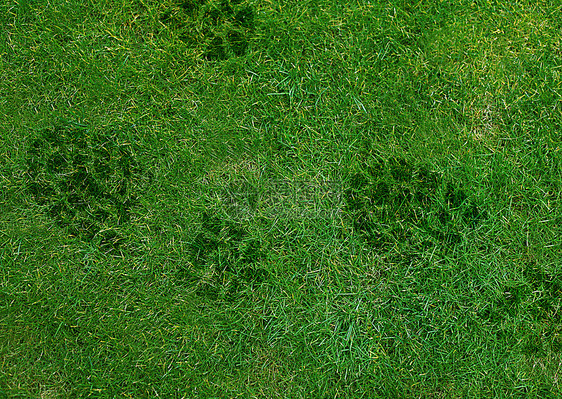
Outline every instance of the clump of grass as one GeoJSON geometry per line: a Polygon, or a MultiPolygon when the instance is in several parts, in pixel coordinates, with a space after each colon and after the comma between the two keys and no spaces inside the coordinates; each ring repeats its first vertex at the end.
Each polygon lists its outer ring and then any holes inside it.
{"type": "Polygon", "coordinates": [[[259,265],[266,259],[266,252],[257,238],[252,238],[242,224],[222,219],[217,216],[204,211],[201,218],[201,228],[193,238],[189,248],[189,263],[184,264],[180,269],[177,277],[181,280],[196,284],[196,290],[197,294],[211,300],[223,299],[232,300],[239,297],[246,286],[257,285],[266,282],[269,277],[269,272],[259,265]]]}
{"type": "Polygon", "coordinates": [[[412,247],[430,244],[432,240],[446,250],[461,242],[465,230],[477,227],[486,216],[486,210],[467,194],[468,190],[462,187],[462,183],[453,181],[422,164],[413,164],[402,157],[391,157],[387,159],[371,157],[362,162],[351,176],[349,186],[345,193],[347,214],[356,232],[365,238],[369,245],[378,250],[388,249],[402,243],[412,247]]]}
{"type": "Polygon", "coordinates": [[[184,42],[201,51],[205,59],[213,61],[223,60],[232,57],[239,57],[245,54],[256,27],[255,14],[254,8],[245,2],[224,0],[220,1],[201,1],[191,0],[189,1],[173,1],[165,3],[159,5],[159,21],[173,32],[184,42]]]}
{"type": "Polygon", "coordinates": [[[118,231],[130,222],[132,209],[138,204],[134,186],[138,168],[130,143],[122,142],[116,133],[97,133],[82,125],[67,122],[41,131],[31,139],[27,153],[26,169],[27,190],[37,204],[43,207],[59,226],[67,229],[70,235],[95,242],[101,247],[108,250],[118,249],[125,239],[118,231]]]}

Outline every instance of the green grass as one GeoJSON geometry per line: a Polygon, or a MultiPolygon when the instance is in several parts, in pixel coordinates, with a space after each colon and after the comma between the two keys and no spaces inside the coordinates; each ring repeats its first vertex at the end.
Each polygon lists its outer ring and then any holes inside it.
{"type": "Polygon", "coordinates": [[[84,1],[4,0],[0,10],[0,397],[225,397],[333,398],[454,397],[559,397],[562,354],[562,203],[562,31],[561,6],[555,1],[310,1],[122,0],[84,1]]]}

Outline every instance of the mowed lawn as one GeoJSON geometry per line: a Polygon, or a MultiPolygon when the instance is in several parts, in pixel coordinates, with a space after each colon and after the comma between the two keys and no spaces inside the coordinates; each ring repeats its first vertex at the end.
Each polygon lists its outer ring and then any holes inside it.
{"type": "Polygon", "coordinates": [[[1,0],[0,5],[0,398],[176,398],[378,398],[559,397],[562,366],[562,4],[553,0],[524,1],[272,0],[1,0]]]}

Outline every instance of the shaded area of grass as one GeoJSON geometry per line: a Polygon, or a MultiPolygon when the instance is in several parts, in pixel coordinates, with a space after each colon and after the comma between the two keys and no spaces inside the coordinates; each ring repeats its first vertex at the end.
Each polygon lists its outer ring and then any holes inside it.
{"type": "Polygon", "coordinates": [[[486,211],[477,205],[467,194],[461,184],[443,181],[443,177],[424,166],[413,166],[403,158],[392,158],[388,160],[371,158],[359,166],[360,171],[351,176],[350,187],[346,192],[347,210],[355,230],[366,238],[367,244],[379,250],[405,243],[415,247],[436,243],[441,247],[451,249],[462,241],[462,233],[472,228],[477,228],[486,216],[486,211]],[[420,238],[415,236],[419,233],[420,238]]]}
{"type": "Polygon", "coordinates": [[[372,2],[134,1],[48,2],[8,1],[0,9],[0,158],[0,389],[8,395],[54,397],[111,396],[232,397],[358,397],[555,396],[560,394],[560,220],[561,36],[557,2],[372,2]],[[308,203],[300,181],[319,189],[308,203]]]}
{"type": "Polygon", "coordinates": [[[43,131],[36,137],[31,139],[31,143],[27,151],[26,166],[26,189],[37,205],[44,206],[46,211],[56,222],[60,226],[66,228],[72,236],[80,236],[88,240],[99,241],[99,245],[108,250],[117,250],[124,239],[118,231],[121,226],[129,224],[131,220],[131,210],[137,203],[134,184],[140,172],[131,150],[131,143],[120,142],[117,134],[97,134],[80,125],[63,124],[43,131]]]}

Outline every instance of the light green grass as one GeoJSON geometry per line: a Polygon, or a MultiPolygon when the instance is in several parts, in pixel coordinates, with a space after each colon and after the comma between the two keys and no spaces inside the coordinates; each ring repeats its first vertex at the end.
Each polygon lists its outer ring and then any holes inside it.
{"type": "Polygon", "coordinates": [[[556,397],[560,395],[562,262],[561,241],[562,10],[558,2],[400,1],[183,1],[113,0],[81,2],[5,0],[0,11],[0,397],[278,397],[282,398],[419,397],[556,397]]]}

